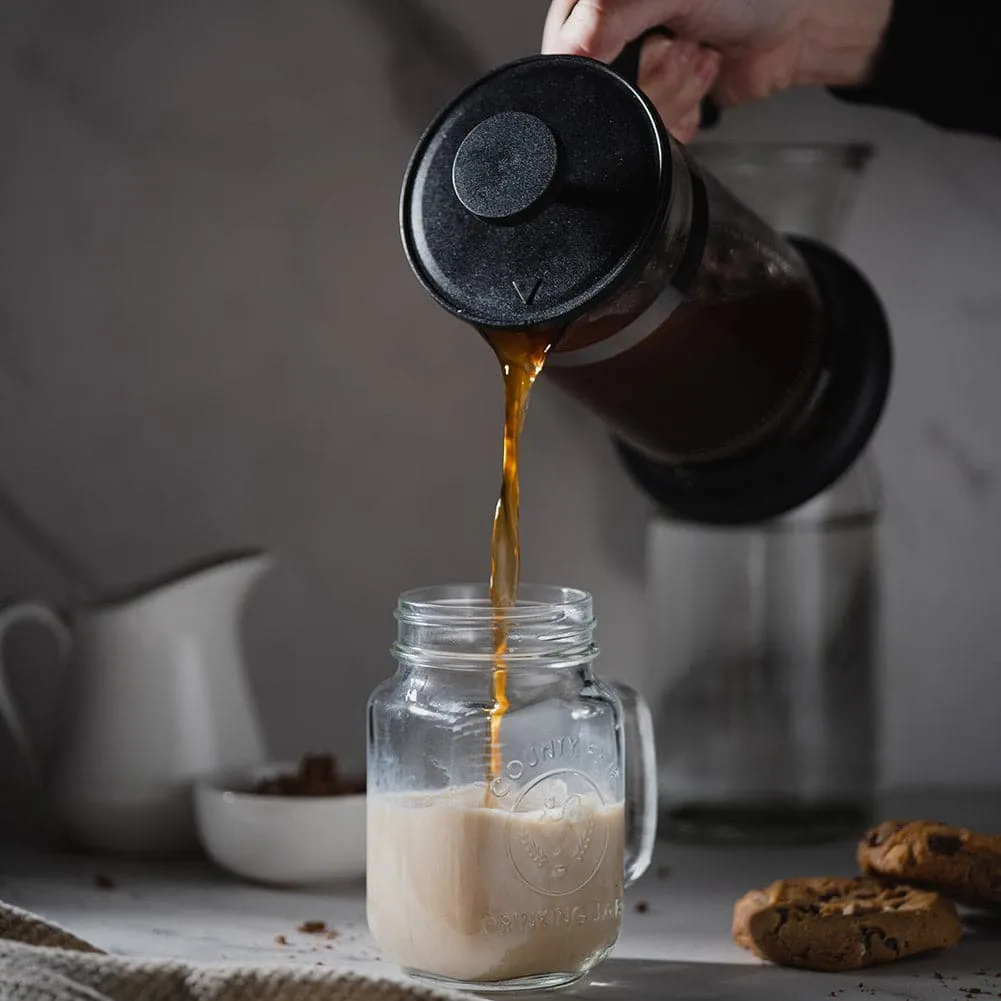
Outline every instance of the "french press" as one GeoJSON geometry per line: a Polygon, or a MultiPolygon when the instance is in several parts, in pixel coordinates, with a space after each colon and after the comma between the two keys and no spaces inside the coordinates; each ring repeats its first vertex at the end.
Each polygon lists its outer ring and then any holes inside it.
{"type": "Polygon", "coordinates": [[[474,84],[442,110],[422,137],[407,169],[401,199],[401,234],[410,263],[424,287],[441,306],[485,333],[497,328],[551,334],[552,344],[543,374],[601,417],[613,433],[628,470],[663,509],[679,518],[705,523],[741,524],[779,516],[819,494],[849,468],[875,430],[888,393],[891,363],[889,331],[884,312],[868,281],[837,252],[815,241],[780,237],[704,170],[667,134],[654,107],[628,78],[637,61],[636,43],[612,67],[578,56],[535,56],[504,66],[474,84]]]}

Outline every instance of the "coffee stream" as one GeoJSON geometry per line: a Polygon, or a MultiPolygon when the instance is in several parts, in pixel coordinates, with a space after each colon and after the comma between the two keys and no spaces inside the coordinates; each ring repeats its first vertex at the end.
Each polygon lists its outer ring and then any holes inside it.
{"type": "Polygon", "coordinates": [[[501,489],[494,516],[491,553],[490,596],[495,615],[494,636],[493,705],[490,711],[490,736],[486,754],[487,799],[489,803],[491,783],[501,776],[503,764],[500,737],[502,719],[509,707],[507,695],[507,673],[508,631],[505,612],[516,604],[520,567],[519,492],[519,442],[531,388],[542,368],[552,343],[552,335],[517,331],[482,330],[483,334],[498,358],[503,373],[505,410],[501,489]]]}

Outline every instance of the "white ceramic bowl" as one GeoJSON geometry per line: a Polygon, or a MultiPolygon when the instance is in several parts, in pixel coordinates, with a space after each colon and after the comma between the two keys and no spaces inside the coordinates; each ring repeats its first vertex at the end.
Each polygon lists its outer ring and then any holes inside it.
{"type": "Polygon", "coordinates": [[[296,763],[277,763],[247,773],[204,779],[197,783],[194,791],[196,821],[201,844],[210,858],[222,867],[247,879],[278,885],[305,885],[360,878],[365,872],[366,795],[299,797],[257,794],[252,791],[258,779],[281,772],[295,773],[296,763]]]}

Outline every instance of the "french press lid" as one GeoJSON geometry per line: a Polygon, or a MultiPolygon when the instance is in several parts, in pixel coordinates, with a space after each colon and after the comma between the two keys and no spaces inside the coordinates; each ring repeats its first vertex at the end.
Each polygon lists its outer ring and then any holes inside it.
{"type": "Polygon", "coordinates": [[[601,299],[633,274],[663,224],[672,188],[670,148],[658,116],[646,98],[613,69],[584,57],[535,56],[504,66],[470,87],[438,115],[418,144],[406,172],[401,201],[401,231],[409,262],[429,293],[443,307],[476,326],[522,329],[567,321],[601,299]]]}

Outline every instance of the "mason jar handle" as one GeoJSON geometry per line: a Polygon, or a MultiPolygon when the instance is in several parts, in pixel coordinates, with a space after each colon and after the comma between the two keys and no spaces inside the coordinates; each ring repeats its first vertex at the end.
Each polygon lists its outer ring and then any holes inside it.
{"type": "MultiPolygon", "coordinates": [[[[655,26],[627,44],[611,65],[618,73],[634,86],[638,86],[639,66],[642,49],[647,39],[654,36],[661,36],[673,39],[675,36],[673,31],[665,26],[655,26]]],[[[710,95],[702,99],[700,107],[700,130],[710,129],[718,123],[720,118],[720,109],[710,95]]]]}
{"type": "Polygon", "coordinates": [[[658,789],[653,720],[647,701],[632,687],[620,682],[609,682],[609,686],[616,694],[621,704],[623,713],[622,720],[625,796],[626,833],[625,838],[625,885],[629,886],[642,876],[650,864],[656,840],[658,805],[658,789]]]}
{"type": "Polygon", "coordinates": [[[28,765],[39,777],[42,773],[42,763],[35,746],[30,737],[11,693],[7,677],[6,662],[3,651],[8,631],[21,623],[34,622],[46,627],[55,637],[59,647],[60,662],[64,662],[69,653],[72,643],[71,633],[57,612],[49,606],[41,602],[20,602],[0,609],[0,720],[5,721],[14,740],[20,749],[28,765]]]}

